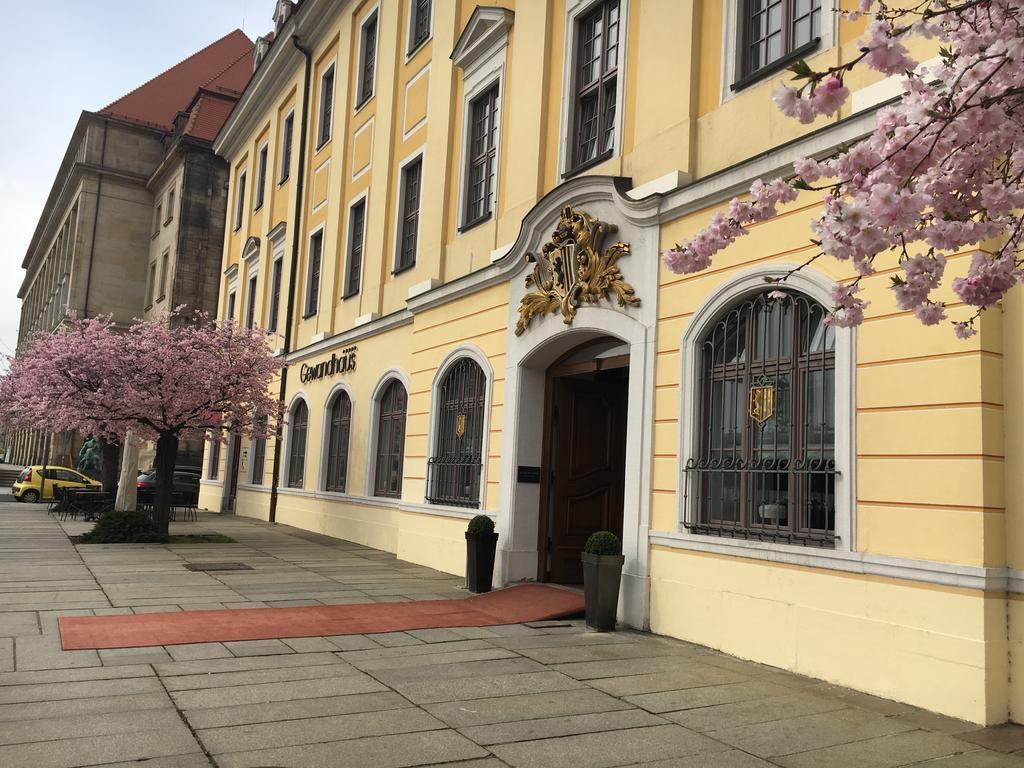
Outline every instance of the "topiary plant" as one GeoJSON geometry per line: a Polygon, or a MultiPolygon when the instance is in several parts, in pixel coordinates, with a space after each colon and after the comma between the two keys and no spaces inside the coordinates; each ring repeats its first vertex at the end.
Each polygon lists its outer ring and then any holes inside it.
{"type": "Polygon", "coordinates": [[[471,534],[490,534],[494,532],[495,525],[493,519],[486,515],[479,514],[473,517],[468,524],[467,532],[471,534]]]}
{"type": "Polygon", "coordinates": [[[615,534],[607,531],[600,531],[594,533],[587,539],[584,550],[587,554],[598,555],[622,555],[622,549],[621,542],[615,534]]]}
{"type": "Polygon", "coordinates": [[[108,512],[101,517],[92,530],[83,535],[80,540],[83,543],[160,543],[166,541],[166,537],[160,534],[152,520],[148,515],[133,511],[127,512],[108,512]]]}

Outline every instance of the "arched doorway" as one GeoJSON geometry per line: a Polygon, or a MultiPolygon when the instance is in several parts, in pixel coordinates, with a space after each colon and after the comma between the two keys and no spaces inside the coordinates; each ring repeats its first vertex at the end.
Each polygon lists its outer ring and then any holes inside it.
{"type": "Polygon", "coordinates": [[[624,500],[629,378],[629,346],[617,339],[603,337],[581,344],[548,367],[546,374],[544,424],[545,441],[541,466],[541,499],[539,541],[538,580],[566,584],[582,583],[581,553],[587,538],[596,531],[608,530],[622,538],[624,500]]]}

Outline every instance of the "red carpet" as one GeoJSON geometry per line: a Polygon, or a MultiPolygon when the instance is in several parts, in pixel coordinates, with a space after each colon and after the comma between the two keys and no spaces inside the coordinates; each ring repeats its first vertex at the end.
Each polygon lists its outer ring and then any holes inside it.
{"type": "Polygon", "coordinates": [[[63,650],[126,648],[194,643],[373,633],[433,628],[490,626],[562,618],[583,613],[584,605],[582,594],[540,584],[524,584],[462,599],[300,607],[172,612],[129,615],[60,617],[59,622],[63,650]]]}

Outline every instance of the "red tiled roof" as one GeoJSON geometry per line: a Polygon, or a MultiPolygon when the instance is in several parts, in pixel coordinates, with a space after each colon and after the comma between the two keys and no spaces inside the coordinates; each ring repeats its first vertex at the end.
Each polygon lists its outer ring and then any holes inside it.
{"type": "Polygon", "coordinates": [[[184,135],[212,142],[230,114],[237,100],[237,96],[225,98],[202,91],[190,109],[188,120],[182,132],[184,135]]]}
{"type": "Polygon", "coordinates": [[[235,30],[100,110],[98,113],[171,131],[175,116],[191,104],[198,90],[204,86],[236,96],[243,91],[252,72],[252,60],[253,42],[240,30],[235,30]]]}

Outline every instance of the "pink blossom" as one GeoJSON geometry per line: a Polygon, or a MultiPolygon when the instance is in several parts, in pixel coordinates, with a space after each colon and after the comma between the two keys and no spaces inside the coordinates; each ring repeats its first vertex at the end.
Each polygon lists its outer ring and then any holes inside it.
{"type": "Polygon", "coordinates": [[[977,332],[972,325],[966,322],[961,321],[954,323],[954,332],[957,338],[962,339],[967,339],[976,335],[977,332]]]}
{"type": "Polygon", "coordinates": [[[870,303],[856,297],[855,295],[860,289],[857,284],[847,286],[837,285],[832,288],[831,293],[835,306],[831,314],[825,318],[826,324],[842,327],[854,327],[860,325],[864,318],[864,310],[870,303]]]}
{"type": "Polygon", "coordinates": [[[810,99],[814,109],[819,114],[832,115],[838,110],[850,95],[849,89],[845,86],[839,78],[834,75],[829,77],[815,89],[810,99]]]}
{"type": "Polygon", "coordinates": [[[927,326],[938,324],[942,320],[946,318],[946,314],[945,309],[942,304],[930,301],[920,305],[915,308],[915,315],[920,322],[927,326]]]}
{"type": "Polygon", "coordinates": [[[788,294],[783,291],[777,289],[770,291],[767,295],[767,297],[774,300],[782,300],[788,298],[788,294]]]}
{"type": "Polygon", "coordinates": [[[917,62],[909,56],[908,50],[898,40],[893,34],[893,27],[889,23],[876,20],[869,25],[868,30],[869,39],[864,46],[870,50],[865,58],[865,63],[870,67],[885,74],[890,75],[913,70],[916,66],[917,62]]]}

